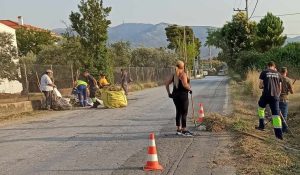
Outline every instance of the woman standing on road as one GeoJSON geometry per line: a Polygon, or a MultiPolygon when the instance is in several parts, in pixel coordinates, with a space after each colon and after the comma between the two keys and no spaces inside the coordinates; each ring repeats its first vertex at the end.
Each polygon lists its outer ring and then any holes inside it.
{"type": "Polygon", "coordinates": [[[166,82],[166,89],[168,93],[169,97],[173,99],[176,109],[176,122],[177,130],[176,135],[192,136],[192,133],[187,130],[186,127],[186,123],[188,111],[189,101],[188,97],[188,93],[192,94],[191,85],[187,82],[189,81],[187,75],[184,70],[184,62],[180,61],[178,61],[176,65],[175,74],[170,77],[166,82]],[[170,91],[170,87],[169,87],[173,82],[173,91],[171,95],[170,91]]]}

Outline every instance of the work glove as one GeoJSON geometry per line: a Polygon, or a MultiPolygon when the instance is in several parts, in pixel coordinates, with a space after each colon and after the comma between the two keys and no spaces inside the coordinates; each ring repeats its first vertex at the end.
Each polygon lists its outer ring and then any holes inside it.
{"type": "Polygon", "coordinates": [[[173,98],[173,95],[171,94],[167,95],[170,97],[168,98],[173,98]]]}
{"type": "Polygon", "coordinates": [[[192,90],[190,90],[189,93],[192,94],[192,90]]]}

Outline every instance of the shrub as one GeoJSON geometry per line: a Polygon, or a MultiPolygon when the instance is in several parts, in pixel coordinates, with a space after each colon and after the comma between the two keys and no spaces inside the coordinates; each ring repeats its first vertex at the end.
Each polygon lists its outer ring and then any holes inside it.
{"type": "Polygon", "coordinates": [[[261,93],[261,89],[259,89],[259,77],[260,73],[256,70],[249,70],[246,75],[246,82],[245,80],[246,86],[246,91],[251,94],[251,95],[255,97],[259,97],[261,93]]]}

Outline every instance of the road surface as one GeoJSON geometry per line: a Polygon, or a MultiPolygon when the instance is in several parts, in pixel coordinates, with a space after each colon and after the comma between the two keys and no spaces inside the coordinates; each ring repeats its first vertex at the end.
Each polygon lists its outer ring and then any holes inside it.
{"type": "MultiPolygon", "coordinates": [[[[129,98],[129,107],[121,109],[87,109],[58,112],[51,112],[44,114],[45,116],[16,124],[10,124],[0,128],[0,175],[94,175],[153,174],[188,175],[235,174],[234,169],[228,162],[230,158],[228,151],[228,147],[231,138],[227,133],[215,134],[205,132],[195,131],[196,136],[192,138],[180,137],[175,135],[175,108],[172,102],[167,96],[164,87],[149,89],[131,94],[129,98]],[[151,172],[145,173],[142,169],[146,161],[147,155],[148,137],[150,132],[155,132],[159,159],[164,168],[163,172],[151,172]]],[[[230,109],[228,102],[228,90],[227,77],[219,77],[215,76],[192,81],[195,106],[200,102],[204,104],[205,112],[229,113],[230,109]]],[[[193,131],[193,127],[190,121],[189,125],[193,131]]]]}

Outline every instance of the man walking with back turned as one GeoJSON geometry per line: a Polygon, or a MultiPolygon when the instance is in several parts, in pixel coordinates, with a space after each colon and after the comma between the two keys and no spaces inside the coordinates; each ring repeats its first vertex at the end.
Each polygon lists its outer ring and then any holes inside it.
{"type": "Polygon", "coordinates": [[[281,85],[282,81],[281,76],[277,71],[276,68],[275,63],[271,61],[267,64],[268,68],[261,73],[259,78],[260,82],[259,87],[263,90],[262,95],[258,103],[259,107],[258,106],[259,126],[256,128],[263,131],[265,127],[264,119],[265,117],[265,108],[268,103],[270,107],[272,114],[272,123],[274,128],[275,136],[279,139],[283,139],[282,128],[282,122],[280,116],[279,102],[279,98],[281,91],[281,85]]]}

